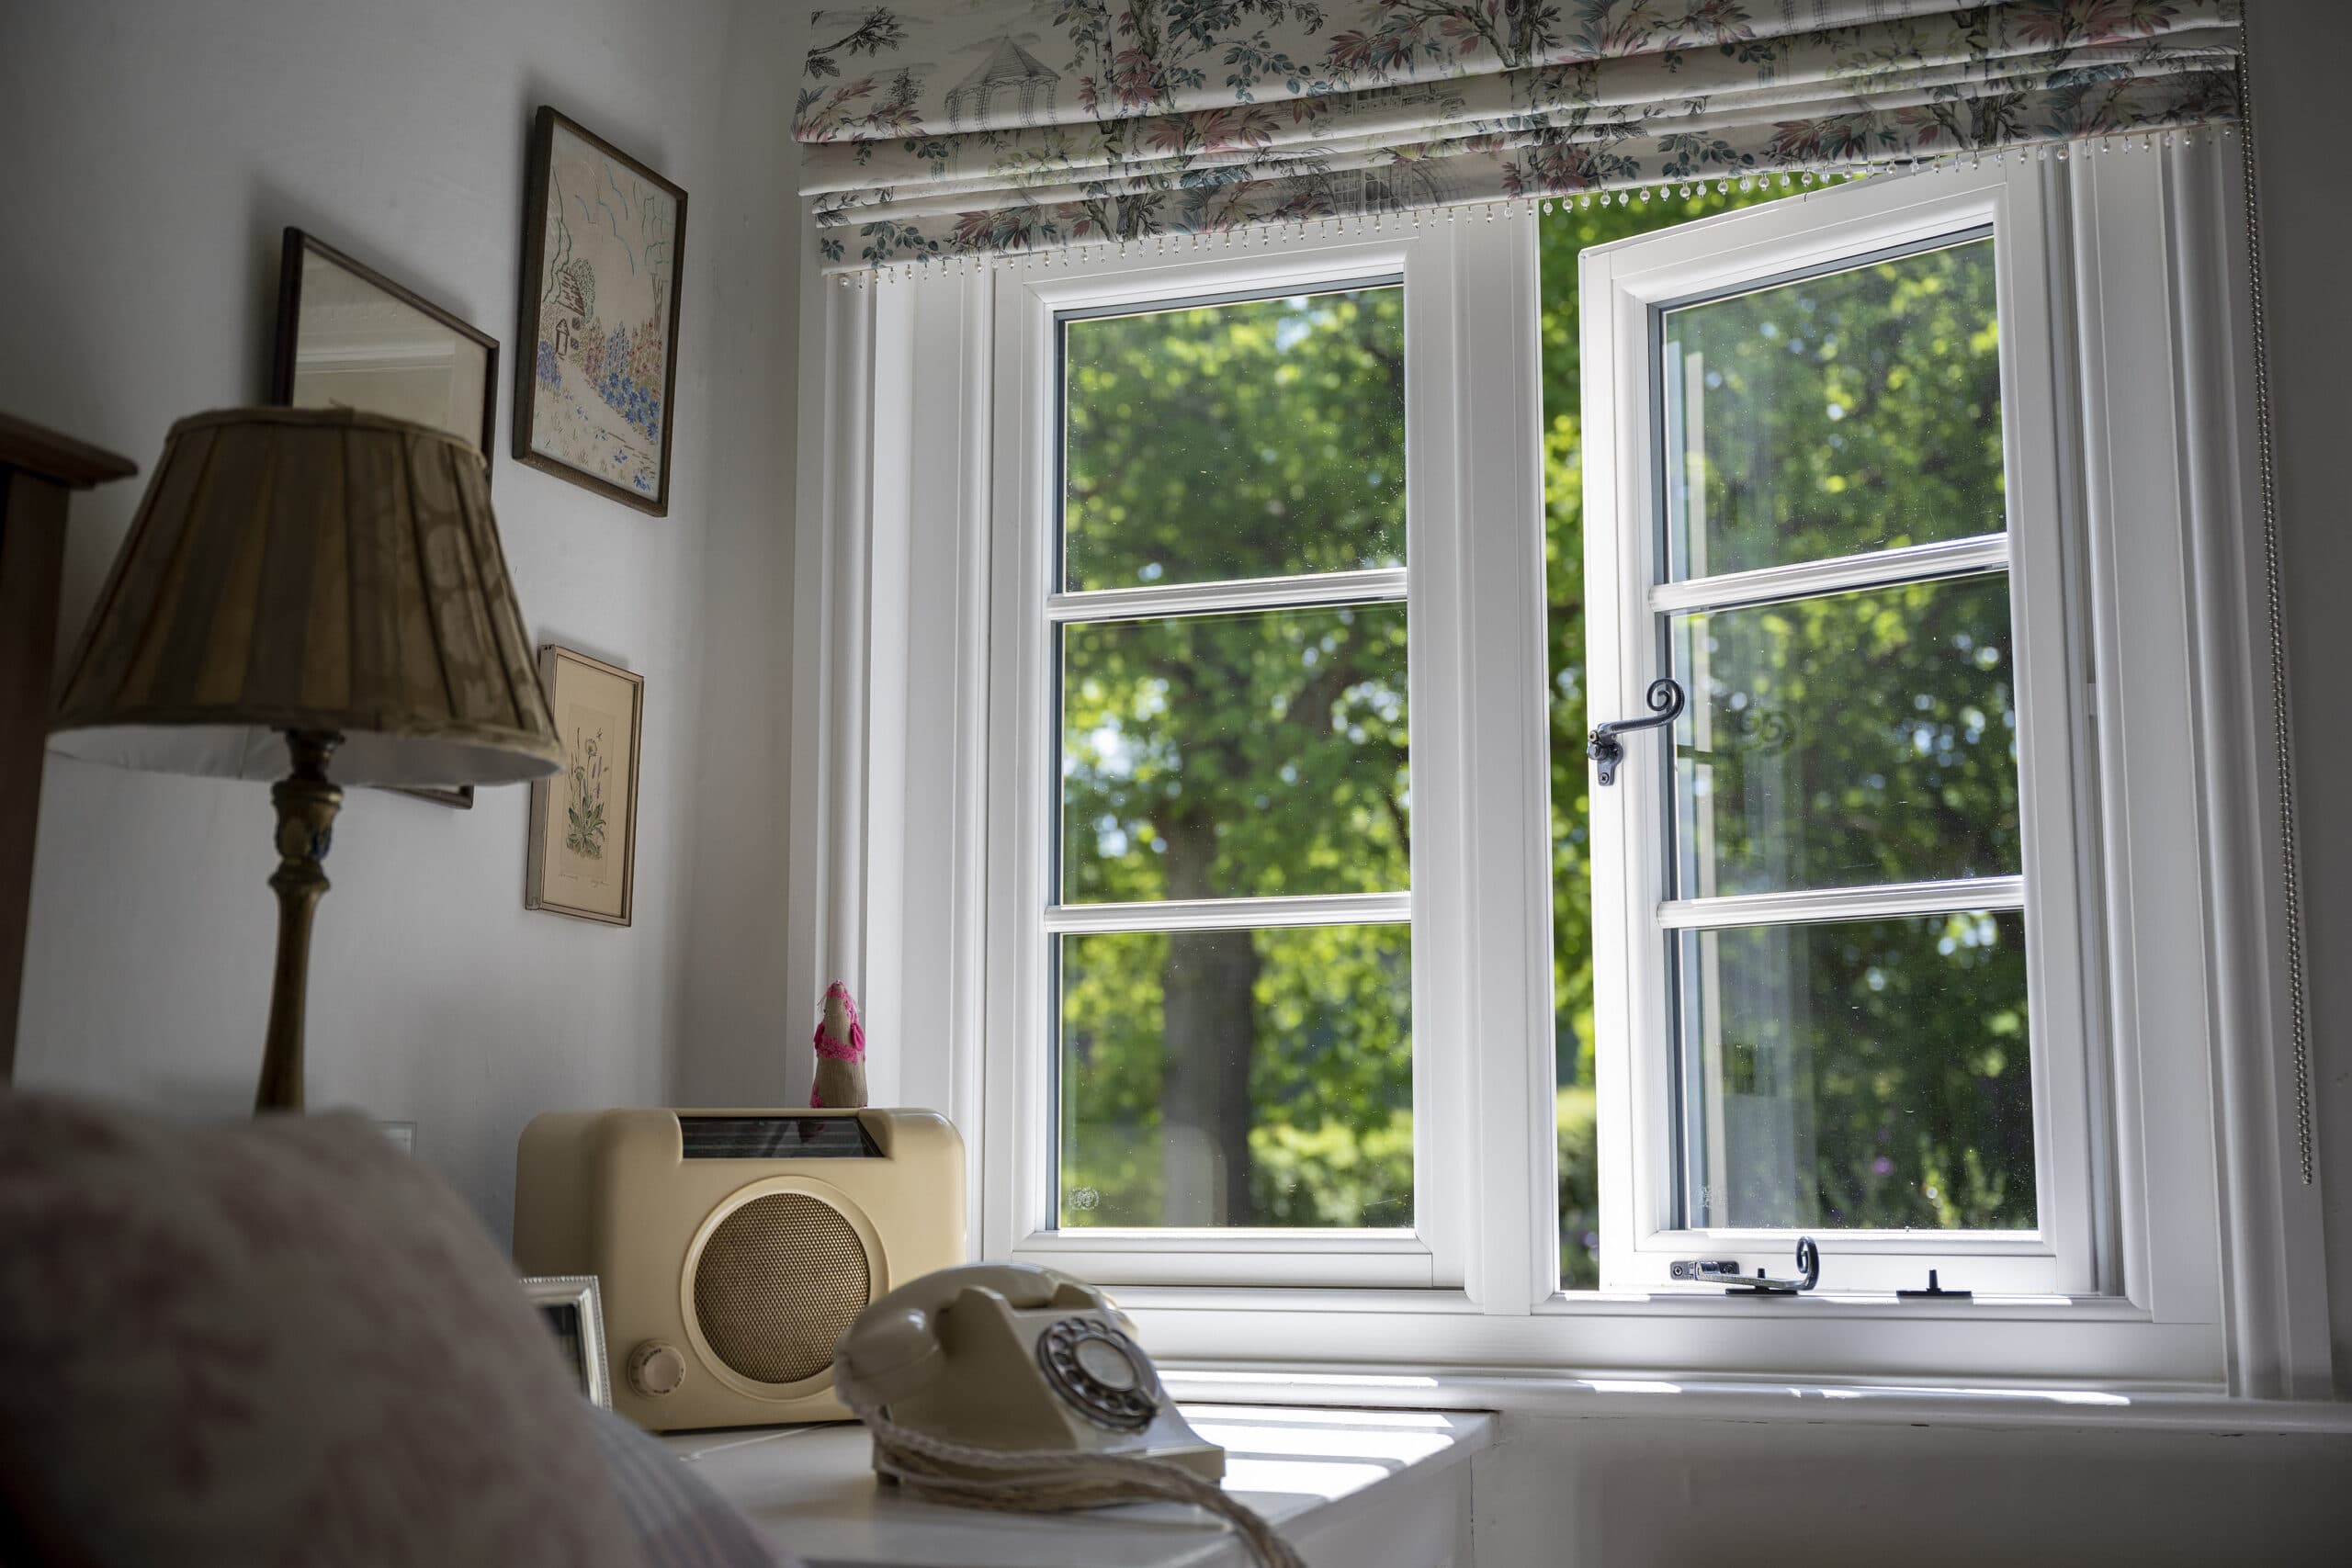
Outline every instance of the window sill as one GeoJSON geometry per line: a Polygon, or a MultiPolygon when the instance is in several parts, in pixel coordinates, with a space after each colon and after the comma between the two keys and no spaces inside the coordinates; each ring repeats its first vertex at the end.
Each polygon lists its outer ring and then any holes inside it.
{"type": "Polygon", "coordinates": [[[1849,1386],[1989,1386],[2218,1394],[2224,1385],[2221,1335],[2210,1321],[2175,1321],[2118,1297],[1984,1297],[1966,1303],[1898,1302],[1890,1295],[1815,1292],[1798,1298],[1738,1299],[1703,1292],[1557,1295],[1527,1313],[1486,1313],[1462,1291],[1112,1287],[1113,1297],[1136,1321],[1145,1343],[1163,1364],[1408,1377],[1521,1375],[1683,1383],[1690,1379],[1849,1386]]]}
{"type": "MultiPolygon", "coordinates": [[[[1610,1319],[1626,1316],[1747,1319],[1764,1314],[1796,1317],[1881,1321],[1896,1313],[1905,1321],[1949,1319],[1974,1321],[2147,1323],[2152,1314],[2122,1298],[2102,1295],[1977,1293],[1973,1299],[1947,1303],[1899,1300],[1894,1292],[1817,1290],[1797,1295],[1733,1296],[1719,1285],[1682,1289],[1558,1292],[1534,1308],[1531,1316],[1610,1319]]],[[[1419,1316],[1486,1316],[1459,1289],[1400,1290],[1306,1287],[1239,1287],[1204,1283],[1191,1285],[1106,1285],[1129,1312],[1347,1314],[1419,1316]]]]}
{"type": "Polygon", "coordinates": [[[1400,1410],[1481,1410],[1510,1416],[1563,1418],[1667,1417],[1706,1420],[1773,1420],[1853,1425],[1939,1425],[2007,1427],[2050,1424],[2253,1435],[2352,1435],[2352,1403],[2250,1400],[2196,1391],[2155,1389],[2126,1390],[2052,1382],[2007,1387],[1883,1383],[1814,1379],[1778,1381],[1666,1377],[1616,1378],[1531,1369],[1450,1371],[1414,1376],[1389,1371],[1197,1366],[1161,1363],[1162,1379],[1181,1401],[1242,1401],[1260,1405],[1348,1406],[1400,1410]]]}

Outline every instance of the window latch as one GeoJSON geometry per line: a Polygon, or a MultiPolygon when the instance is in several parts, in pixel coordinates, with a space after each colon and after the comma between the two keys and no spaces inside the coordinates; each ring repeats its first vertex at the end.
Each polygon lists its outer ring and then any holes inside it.
{"type": "Polygon", "coordinates": [[[1662,677],[1650,684],[1645,696],[1653,716],[1613,721],[1595,726],[1589,734],[1588,757],[1598,765],[1598,784],[1604,786],[1613,784],[1618,765],[1623,761],[1623,748],[1618,738],[1622,734],[1671,724],[1685,710],[1686,694],[1676,681],[1662,677]]]}
{"type": "Polygon", "coordinates": [[[1753,1278],[1734,1278],[1726,1281],[1726,1295],[1736,1296],[1792,1295],[1813,1291],[1819,1281],[1820,1259],[1817,1246],[1810,1236],[1800,1236],[1796,1247],[1796,1265],[1801,1276],[1796,1279],[1770,1278],[1759,1268],[1753,1278]]]}

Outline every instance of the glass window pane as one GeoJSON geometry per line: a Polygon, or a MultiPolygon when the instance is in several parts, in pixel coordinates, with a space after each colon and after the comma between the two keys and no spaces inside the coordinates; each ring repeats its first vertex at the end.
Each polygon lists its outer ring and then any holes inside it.
{"type": "Polygon", "coordinates": [[[1402,289],[1390,286],[1066,322],[1064,329],[1066,406],[1064,588],[1080,591],[1403,566],[1406,553],[1402,289]]]}
{"type": "Polygon", "coordinates": [[[1995,573],[1671,617],[1675,669],[1692,699],[1677,729],[1678,897],[1690,897],[2017,874],[2020,870],[2018,788],[2007,577],[1995,573]]]}
{"type": "Polygon", "coordinates": [[[1712,1227],[2018,1229],[2037,1224],[2023,914],[1972,913],[1679,933],[1685,1050],[1693,1224],[1712,1227]]]}
{"type": "Polygon", "coordinates": [[[1592,207],[1566,203],[1538,220],[1547,594],[1551,684],[1550,772],[1556,1130],[1561,1278],[1567,1289],[1592,1289],[1600,1284],[1593,984],[1587,741],[1589,722],[1614,714],[1588,714],[1586,702],[1581,323],[1579,256],[1586,248],[1797,193],[1761,180],[1753,188],[1716,191],[1702,183],[1690,198],[1592,207]]]}
{"type": "Polygon", "coordinates": [[[2005,527],[1993,241],[1984,239],[1664,312],[1662,354],[1670,571],[1677,580],[1994,533],[2005,527]]]}
{"type": "Polygon", "coordinates": [[[1065,627],[1061,746],[1063,818],[1062,898],[1069,903],[1404,890],[1408,886],[1406,608],[1385,606],[1223,615],[1143,621],[1076,624],[1065,627]]]}
{"type": "Polygon", "coordinates": [[[1069,935],[1060,938],[1060,1224],[1064,1226],[1408,1226],[1413,1221],[1410,931],[1403,923],[1244,931],[1069,935]]]}

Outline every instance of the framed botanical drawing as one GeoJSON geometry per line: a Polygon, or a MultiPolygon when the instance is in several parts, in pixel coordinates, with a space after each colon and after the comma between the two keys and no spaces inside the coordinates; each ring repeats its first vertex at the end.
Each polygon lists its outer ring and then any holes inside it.
{"type": "MultiPolygon", "coordinates": [[[[499,345],[495,339],[297,227],[284,230],[270,398],[276,404],[297,407],[343,407],[404,419],[453,434],[475,445],[487,458],[494,445],[499,345]]],[[[464,809],[473,807],[473,786],[401,788],[398,792],[464,809]]]]}
{"type": "Polygon", "coordinates": [[[621,926],[631,924],[639,745],[643,704],[643,677],[575,651],[550,644],[541,649],[541,676],[568,763],[562,773],[532,784],[526,907],[621,926]]]}
{"type": "Polygon", "coordinates": [[[666,515],[686,193],[547,106],[540,107],[531,132],[526,177],[521,313],[514,392],[514,451],[518,459],[656,515],[666,515]]]}

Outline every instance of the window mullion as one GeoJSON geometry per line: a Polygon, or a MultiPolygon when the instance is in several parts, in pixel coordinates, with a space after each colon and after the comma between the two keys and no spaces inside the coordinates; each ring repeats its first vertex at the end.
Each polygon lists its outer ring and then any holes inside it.
{"type": "Polygon", "coordinates": [[[1544,558],[1536,228],[1532,222],[1453,229],[1455,357],[1421,380],[1415,409],[1442,419],[1455,465],[1450,518],[1456,534],[1448,582],[1414,604],[1423,656],[1449,655],[1451,686],[1416,707],[1456,716],[1458,742],[1433,746],[1416,725],[1416,810],[1459,817],[1458,852],[1442,901],[1432,886],[1436,856],[1418,853],[1414,874],[1426,915],[1416,939],[1434,946],[1441,926],[1464,937],[1457,971],[1465,991],[1459,1007],[1438,1007],[1429,1076],[1464,1083],[1471,1136],[1437,1155],[1466,1168],[1468,1294],[1488,1315],[1523,1314],[1552,1293],[1557,1281],[1549,789],[1549,704],[1544,558]],[[1458,1066],[1436,1054],[1453,1045],[1458,1066]]]}

